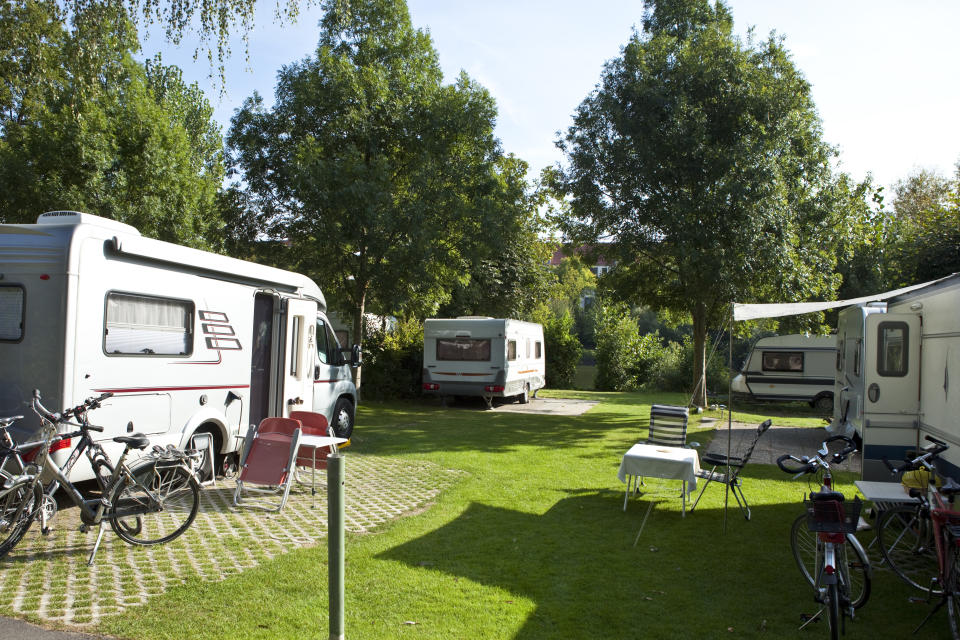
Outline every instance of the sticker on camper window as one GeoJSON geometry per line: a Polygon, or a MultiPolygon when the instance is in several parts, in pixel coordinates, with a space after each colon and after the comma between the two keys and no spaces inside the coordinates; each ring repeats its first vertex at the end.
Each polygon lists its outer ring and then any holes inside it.
{"type": "Polygon", "coordinates": [[[762,371],[789,372],[802,372],[804,368],[804,356],[803,352],[797,351],[764,351],[762,358],[762,371]]]}
{"type": "Polygon", "coordinates": [[[462,338],[452,339],[438,338],[436,342],[437,360],[448,361],[490,361],[491,355],[491,339],[476,339],[462,338]]]}
{"type": "Polygon", "coordinates": [[[18,341],[23,337],[24,291],[22,287],[16,286],[2,286],[0,290],[0,340],[7,341],[18,341]]]}

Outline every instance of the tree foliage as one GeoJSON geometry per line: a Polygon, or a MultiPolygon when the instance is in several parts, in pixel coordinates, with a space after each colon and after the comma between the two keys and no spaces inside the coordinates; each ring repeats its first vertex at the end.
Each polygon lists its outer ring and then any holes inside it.
{"type": "MultiPolygon", "coordinates": [[[[258,230],[289,242],[294,267],[310,275],[357,320],[368,307],[372,312],[423,317],[451,300],[452,291],[465,288],[474,277],[485,287],[488,298],[504,292],[525,274],[510,271],[531,260],[515,241],[532,237],[532,201],[523,178],[525,163],[503,153],[493,132],[497,109],[489,93],[464,74],[446,86],[429,34],[413,28],[403,0],[326,1],[316,55],[280,69],[276,104],[268,109],[258,95],[249,98],[234,117],[227,142],[247,187],[241,200],[253,209],[258,230]]],[[[234,214],[238,229],[249,228],[249,222],[234,214]]],[[[509,309],[517,303],[515,294],[503,295],[509,309]]],[[[479,297],[464,304],[479,308],[479,297]]]]}
{"type": "MultiPolygon", "coordinates": [[[[642,32],[634,34],[618,58],[606,63],[599,86],[578,106],[573,124],[559,143],[568,165],[554,174],[557,188],[568,197],[569,210],[561,222],[570,237],[583,243],[610,238],[618,264],[611,274],[612,287],[625,299],[690,314],[693,322],[697,380],[703,373],[707,327],[723,322],[732,301],[805,300],[832,295],[838,281],[832,274],[836,256],[830,246],[835,224],[835,204],[847,194],[833,177],[830,162],[834,152],[824,141],[808,84],[777,37],[758,42],[735,37],[731,13],[723,3],[704,0],[646,0],[642,32]]],[[[703,388],[694,402],[706,403],[703,388]]]]}
{"type": "Polygon", "coordinates": [[[40,211],[55,209],[79,209],[132,224],[146,235],[192,246],[209,247],[219,226],[215,199],[223,178],[222,143],[209,103],[196,85],[185,85],[179,69],[163,65],[159,57],[143,65],[131,57],[138,49],[137,34],[121,5],[93,4],[74,14],[69,26],[56,3],[42,0],[20,0],[0,5],[0,180],[0,221],[32,222],[40,211]]]}

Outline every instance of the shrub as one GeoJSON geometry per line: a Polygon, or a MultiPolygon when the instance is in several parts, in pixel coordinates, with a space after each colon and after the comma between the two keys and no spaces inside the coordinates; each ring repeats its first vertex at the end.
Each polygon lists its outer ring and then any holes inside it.
{"type": "Polygon", "coordinates": [[[602,304],[597,307],[596,324],[596,354],[597,368],[596,389],[607,391],[621,391],[637,388],[636,372],[639,366],[640,338],[636,324],[630,316],[626,306],[617,304],[602,304]]]}
{"type": "Polygon", "coordinates": [[[546,376],[547,383],[550,388],[573,389],[576,369],[582,354],[582,349],[578,339],[574,333],[574,320],[569,312],[565,311],[560,315],[552,315],[543,320],[544,336],[546,376]]]}
{"type": "MultiPolygon", "coordinates": [[[[691,392],[693,384],[693,371],[694,351],[692,338],[686,336],[681,343],[674,342],[665,347],[654,374],[655,383],[657,390],[691,392]]],[[[728,382],[728,370],[723,357],[714,355],[707,367],[707,389],[712,392],[725,390],[728,382]]]]}
{"type": "Polygon", "coordinates": [[[379,328],[374,330],[367,335],[364,345],[362,380],[362,395],[376,400],[419,397],[421,389],[423,358],[423,326],[418,320],[412,319],[398,321],[390,332],[379,328]]]}

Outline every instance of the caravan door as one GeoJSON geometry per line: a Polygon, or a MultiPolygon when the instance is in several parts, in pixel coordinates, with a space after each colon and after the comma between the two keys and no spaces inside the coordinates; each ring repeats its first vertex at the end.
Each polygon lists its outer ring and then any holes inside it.
{"type": "Polygon", "coordinates": [[[903,459],[908,451],[916,451],[918,444],[921,318],[916,314],[872,314],[865,318],[864,344],[863,417],[863,478],[867,480],[890,480],[890,473],[882,461],[884,457],[894,461],[903,459]]]}
{"type": "Polygon", "coordinates": [[[311,411],[313,406],[312,398],[313,390],[313,373],[315,346],[315,321],[317,314],[317,305],[315,301],[298,299],[285,299],[285,325],[283,384],[282,394],[283,402],[283,415],[288,417],[291,411],[311,411]]]}

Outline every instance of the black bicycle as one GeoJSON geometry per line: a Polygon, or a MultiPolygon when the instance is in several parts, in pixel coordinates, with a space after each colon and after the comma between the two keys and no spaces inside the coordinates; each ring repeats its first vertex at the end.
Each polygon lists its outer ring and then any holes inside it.
{"type": "Polygon", "coordinates": [[[0,557],[4,556],[20,541],[35,519],[40,519],[44,533],[57,512],[53,495],[61,486],[79,508],[83,531],[99,524],[98,537],[88,560],[92,565],[108,522],[118,536],[126,542],[138,545],[154,545],[168,542],[183,534],[195,519],[199,506],[199,484],[194,473],[196,462],[189,454],[173,448],[154,447],[150,453],[128,465],[127,460],[130,450],[145,450],[150,441],[142,434],[114,437],[114,441],[125,445],[123,453],[115,466],[104,450],[91,436],[91,432],[102,432],[103,428],[89,423],[89,412],[97,408],[113,394],[107,393],[59,413],[52,413],[41,404],[39,391],[34,391],[32,407],[42,420],[42,439],[9,447],[8,459],[15,454],[19,468],[17,475],[5,470],[0,476],[0,557]],[[83,453],[87,456],[100,488],[100,497],[86,498],[68,479],[70,471],[83,453]],[[76,437],[79,441],[62,468],[50,456],[51,448],[58,449],[76,437]],[[45,488],[42,483],[41,476],[53,478],[45,488]],[[62,426],[77,429],[64,433],[58,432],[62,426]]]}

